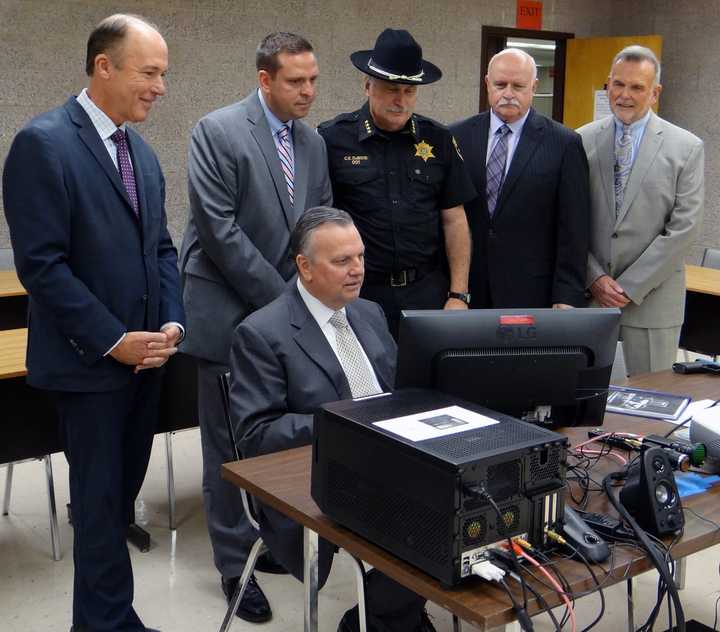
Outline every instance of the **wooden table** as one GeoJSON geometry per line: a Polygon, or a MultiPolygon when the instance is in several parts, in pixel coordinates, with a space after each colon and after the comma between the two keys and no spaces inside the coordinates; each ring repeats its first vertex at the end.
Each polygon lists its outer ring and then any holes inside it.
{"type": "Polygon", "coordinates": [[[20,328],[26,326],[28,300],[26,290],[21,284],[14,270],[0,270],[0,330],[20,328]]]}
{"type": "Polygon", "coordinates": [[[706,355],[720,355],[720,288],[720,270],[698,266],[686,265],[686,294],[685,315],[679,343],[680,348],[706,355]]]}
{"type": "MultiPolygon", "coordinates": [[[[461,619],[485,629],[513,621],[513,613],[506,595],[499,589],[476,578],[469,579],[458,587],[449,590],[434,579],[352,532],[338,525],[321,513],[310,494],[311,448],[308,446],[223,465],[223,477],[244,489],[261,501],[290,517],[305,527],[306,539],[318,534],[368,563],[410,589],[448,610],[461,619]]],[[[638,387],[690,395],[695,399],[720,398],[720,378],[704,374],[681,376],[668,372],[634,378],[630,384],[638,387]]],[[[673,549],[674,556],[679,559],[720,542],[720,534],[710,525],[686,511],[685,534],[673,549]]],[[[618,547],[614,557],[614,576],[607,579],[605,586],[619,582],[652,568],[646,557],[636,550],[618,547]]],[[[632,429],[640,433],[650,433],[669,428],[666,423],[617,415],[607,414],[604,427],[610,430],[632,429]]],[[[684,504],[715,522],[720,522],[720,487],[707,493],[685,499],[684,504]]],[[[563,561],[558,565],[570,582],[574,592],[590,589],[595,585],[583,565],[570,561],[563,561]]],[[[589,506],[591,510],[616,515],[604,496],[594,493],[589,506]]],[[[575,443],[587,438],[587,428],[561,429],[575,443]]],[[[617,464],[606,459],[593,471],[597,476],[618,469],[617,464]]],[[[560,602],[556,594],[539,584],[533,584],[552,606],[560,602]]],[[[529,612],[536,613],[539,609],[534,603],[529,612]]]]}

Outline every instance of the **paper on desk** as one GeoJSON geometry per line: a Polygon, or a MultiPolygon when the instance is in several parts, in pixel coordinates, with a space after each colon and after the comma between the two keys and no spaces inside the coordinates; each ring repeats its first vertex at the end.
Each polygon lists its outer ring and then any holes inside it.
{"type": "Polygon", "coordinates": [[[373,425],[415,442],[440,437],[497,424],[497,420],[458,406],[452,406],[376,422],[373,425]]]}
{"type": "Polygon", "coordinates": [[[688,404],[688,405],[681,415],[677,420],[666,420],[671,423],[676,424],[681,424],[691,417],[694,417],[699,411],[710,407],[715,404],[715,400],[709,399],[704,399],[702,400],[694,401],[688,404]]]}

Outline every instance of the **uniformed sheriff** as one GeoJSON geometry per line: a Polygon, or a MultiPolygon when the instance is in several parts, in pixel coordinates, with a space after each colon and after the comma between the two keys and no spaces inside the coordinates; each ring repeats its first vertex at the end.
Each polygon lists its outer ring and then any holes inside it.
{"type": "Polygon", "coordinates": [[[350,213],[365,243],[365,279],[361,296],[380,304],[384,310],[392,333],[396,338],[401,309],[467,309],[469,303],[468,280],[471,242],[464,204],[476,196],[456,142],[445,126],[431,119],[414,113],[418,87],[438,81],[443,76],[439,68],[422,58],[422,49],[408,31],[386,29],[377,38],[374,49],[355,52],[350,57],[353,64],[366,75],[364,86],[367,101],[358,111],[342,114],[320,125],[318,130],[326,143],[335,206],[350,213]]]}

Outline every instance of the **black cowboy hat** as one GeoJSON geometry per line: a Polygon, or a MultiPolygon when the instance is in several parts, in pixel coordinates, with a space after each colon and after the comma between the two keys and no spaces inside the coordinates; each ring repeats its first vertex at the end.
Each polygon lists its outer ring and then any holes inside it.
{"type": "Polygon", "coordinates": [[[350,55],[351,62],[365,74],[387,81],[412,85],[420,85],[433,83],[441,78],[442,72],[438,67],[431,63],[422,59],[422,49],[409,32],[405,30],[385,29],[377,38],[374,49],[358,51],[350,55]]]}

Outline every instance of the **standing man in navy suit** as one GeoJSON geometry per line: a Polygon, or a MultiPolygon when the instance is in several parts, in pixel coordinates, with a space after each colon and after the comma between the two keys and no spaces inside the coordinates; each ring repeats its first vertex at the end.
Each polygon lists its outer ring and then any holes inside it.
{"type": "Polygon", "coordinates": [[[589,243],[590,203],[588,165],[581,139],[577,133],[538,113],[531,106],[537,84],[537,70],[533,57],[518,49],[505,49],[491,58],[485,80],[491,110],[449,126],[459,144],[478,196],[465,205],[472,234],[473,247],[469,279],[472,308],[579,307],[585,305],[585,273],[589,243]]]}
{"type": "Polygon", "coordinates": [[[166,92],[163,79],[168,65],[167,45],[154,26],[138,16],[117,14],[104,19],[89,36],[87,52],[88,87],[60,107],[34,119],[18,133],[9,152],[3,174],[3,197],[18,273],[29,294],[28,384],[50,391],[57,409],[65,451],[70,467],[70,493],[73,510],[74,552],[73,631],[147,631],[133,607],[133,573],[125,540],[129,516],[146,472],[157,418],[162,367],[184,334],[176,253],[166,227],[164,178],[154,152],[126,122],[144,122],[155,100],[166,92]]]}

